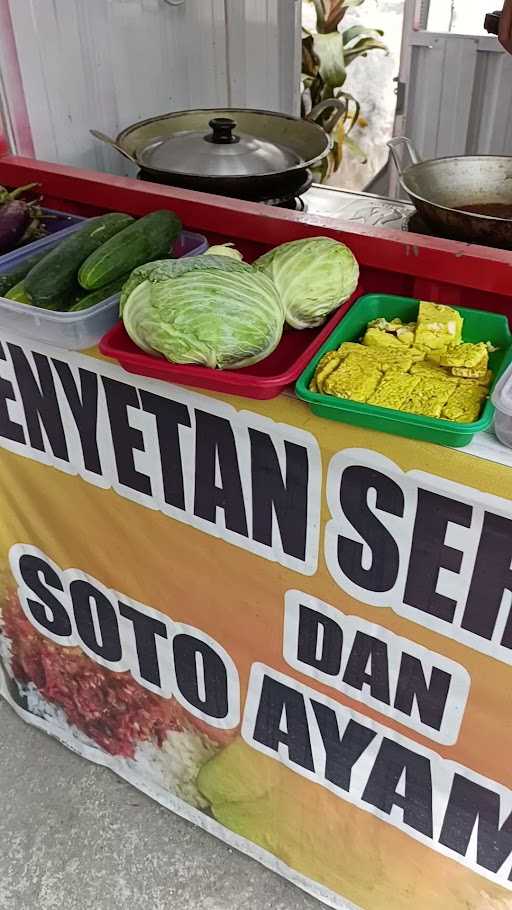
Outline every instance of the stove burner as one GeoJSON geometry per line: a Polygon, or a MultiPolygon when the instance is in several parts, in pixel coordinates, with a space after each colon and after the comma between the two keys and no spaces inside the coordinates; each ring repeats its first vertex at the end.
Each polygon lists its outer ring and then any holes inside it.
{"type": "MultiPolygon", "coordinates": [[[[270,206],[299,212],[303,212],[307,211],[307,205],[301,194],[309,190],[313,182],[313,175],[308,170],[307,177],[303,184],[299,187],[296,195],[262,199],[263,198],[247,198],[246,201],[251,201],[270,206]]],[[[158,179],[152,176],[147,176],[143,171],[139,171],[136,179],[143,181],[156,182],[164,185],[173,186],[172,182],[168,182],[162,179],[158,179]]]]}
{"type": "Polygon", "coordinates": [[[306,203],[304,199],[299,196],[287,197],[289,198],[263,200],[261,204],[299,212],[306,212],[306,203]]]}

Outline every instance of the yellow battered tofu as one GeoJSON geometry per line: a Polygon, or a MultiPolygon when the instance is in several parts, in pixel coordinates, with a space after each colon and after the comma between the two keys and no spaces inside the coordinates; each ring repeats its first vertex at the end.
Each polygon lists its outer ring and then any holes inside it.
{"type": "Polygon", "coordinates": [[[482,342],[477,344],[466,343],[462,343],[442,353],[439,360],[440,365],[445,367],[452,368],[484,369],[486,372],[488,364],[488,349],[485,343],[482,342]]]}
{"type": "Polygon", "coordinates": [[[372,363],[361,358],[357,355],[349,355],[341,364],[325,381],[323,385],[323,392],[341,398],[348,399],[359,402],[366,402],[376,389],[382,376],[381,371],[372,363]]]}
{"type": "Polygon", "coordinates": [[[396,348],[400,349],[404,346],[402,344],[394,333],[389,333],[384,329],[373,327],[367,329],[362,341],[363,345],[372,348],[396,348]]]}
{"type": "Polygon", "coordinates": [[[413,362],[412,355],[408,349],[398,350],[393,349],[389,350],[381,350],[377,352],[377,356],[375,362],[379,369],[386,373],[390,371],[406,373],[410,370],[413,362]]]}
{"type": "Polygon", "coordinates": [[[444,406],[454,391],[454,384],[451,380],[431,375],[426,374],[416,374],[419,381],[400,409],[404,412],[432,417],[440,417],[444,406]]]}
{"type": "Polygon", "coordinates": [[[396,373],[390,372],[382,380],[375,391],[368,400],[368,404],[400,410],[402,406],[412,393],[414,389],[420,381],[420,377],[404,373],[396,373]]]}
{"type": "Polygon", "coordinates": [[[383,318],[378,318],[369,323],[367,329],[368,341],[362,342],[371,346],[396,346],[393,341],[387,341],[382,337],[382,333],[386,334],[390,334],[392,338],[396,336],[396,338],[402,346],[409,347],[413,345],[416,323],[404,323],[398,318],[389,321],[383,318]],[[372,330],[376,330],[375,334],[372,330]]]}
{"type": "Polygon", "coordinates": [[[481,386],[483,386],[487,389],[489,388],[492,382],[494,375],[491,370],[487,370],[484,376],[476,378],[476,383],[481,386]]]}
{"type": "Polygon", "coordinates": [[[453,367],[451,371],[452,375],[458,377],[470,379],[483,379],[487,374],[487,360],[479,367],[474,368],[460,367],[453,367]]]}
{"type": "Polygon", "coordinates": [[[344,342],[338,349],[338,353],[343,360],[351,354],[355,354],[375,360],[376,356],[376,351],[365,346],[358,342],[344,342]]]}
{"type": "Polygon", "coordinates": [[[415,335],[415,346],[428,351],[443,351],[452,346],[459,344],[461,340],[463,320],[459,313],[450,307],[422,301],[419,306],[418,317],[415,335]]]}
{"type": "Polygon", "coordinates": [[[337,351],[329,351],[322,357],[317,366],[314,377],[310,385],[310,391],[322,392],[325,379],[338,367],[341,361],[341,357],[337,351]]]}
{"type": "Polygon", "coordinates": [[[461,380],[456,389],[443,408],[441,416],[445,419],[461,423],[471,423],[479,419],[483,403],[487,397],[487,388],[470,380],[461,380]]]}
{"type": "Polygon", "coordinates": [[[411,322],[410,324],[406,324],[401,327],[397,329],[397,337],[402,344],[408,347],[410,347],[414,344],[416,324],[411,322]]]}
{"type": "Polygon", "coordinates": [[[429,376],[439,381],[451,382],[453,386],[457,385],[459,380],[445,369],[434,364],[428,361],[414,364],[411,368],[410,373],[413,375],[429,376]]]}
{"type": "Polygon", "coordinates": [[[421,350],[413,345],[406,350],[410,353],[414,363],[420,362],[425,360],[426,356],[426,352],[421,350]]]}
{"type": "MultiPolygon", "coordinates": [[[[381,370],[386,372],[391,369],[407,372],[410,368],[415,358],[415,352],[411,349],[406,348],[402,346],[395,347],[373,348],[365,346],[361,344],[346,342],[337,350],[343,360],[350,355],[362,359],[374,364],[381,370]]],[[[417,352],[421,358],[425,356],[422,352],[417,352]]]]}

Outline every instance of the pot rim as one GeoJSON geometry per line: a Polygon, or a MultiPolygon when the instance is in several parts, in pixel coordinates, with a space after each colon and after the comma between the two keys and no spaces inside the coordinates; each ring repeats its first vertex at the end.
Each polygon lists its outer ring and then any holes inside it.
{"type": "Polygon", "coordinates": [[[122,147],[125,139],[137,129],[166,120],[172,120],[188,114],[203,114],[207,116],[229,114],[255,114],[303,125],[304,129],[314,133],[325,142],[325,149],[313,158],[302,161],[282,171],[276,171],[266,174],[225,176],[214,176],[189,172],[184,173],[171,170],[156,170],[142,163],[141,157],[145,150],[153,143],[147,143],[141,151],[138,147],[134,152],[134,156],[141,167],[149,173],[157,173],[168,175],[180,174],[181,177],[196,179],[200,178],[216,183],[226,179],[233,181],[249,181],[254,179],[281,178],[286,175],[309,168],[327,156],[332,146],[332,140],[323,128],[316,122],[291,115],[262,109],[242,108],[202,108],[177,111],[152,117],[132,124],[122,130],[116,137],[116,143],[122,147]]]}
{"type": "Polygon", "coordinates": [[[461,214],[473,219],[477,219],[483,222],[493,222],[499,225],[505,224],[512,226],[512,218],[502,218],[498,216],[480,214],[473,212],[468,212],[463,209],[458,209],[435,202],[420,195],[408,187],[406,177],[411,173],[420,169],[425,165],[440,162],[445,162],[465,160],[470,161],[487,161],[490,159],[497,161],[509,161],[512,168],[512,156],[502,156],[490,155],[456,156],[447,156],[436,158],[425,159],[408,166],[399,177],[401,183],[403,188],[413,200],[417,200],[427,205],[441,210],[459,215],[461,214]]]}

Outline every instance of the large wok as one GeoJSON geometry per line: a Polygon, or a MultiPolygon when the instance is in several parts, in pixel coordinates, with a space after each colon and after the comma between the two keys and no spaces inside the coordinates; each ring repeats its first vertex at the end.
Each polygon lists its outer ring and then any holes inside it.
{"type": "Polygon", "coordinates": [[[399,173],[401,185],[414,203],[418,212],[429,226],[438,234],[455,239],[512,250],[512,157],[498,156],[472,156],[450,157],[421,161],[412,143],[406,137],[391,140],[388,144],[399,173]],[[484,214],[467,211],[468,207],[476,207],[488,213],[484,214]],[[407,156],[409,161],[406,166],[403,161],[407,156]]]}
{"type": "Polygon", "coordinates": [[[245,109],[197,110],[172,113],[133,124],[122,131],[114,140],[104,134],[91,130],[95,137],[110,144],[139,167],[146,178],[176,186],[241,198],[264,199],[272,197],[299,194],[312,181],[309,169],[327,155],[332,145],[328,133],[346,112],[345,103],[337,99],[328,99],[315,107],[306,120],[271,112],[245,109]],[[321,119],[325,129],[317,121],[321,119]]]}

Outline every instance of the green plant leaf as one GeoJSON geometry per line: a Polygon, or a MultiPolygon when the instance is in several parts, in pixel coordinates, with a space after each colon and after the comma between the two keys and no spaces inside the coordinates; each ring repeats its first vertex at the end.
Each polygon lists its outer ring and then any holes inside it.
{"type": "Polygon", "coordinates": [[[347,66],[360,56],[365,56],[370,50],[383,50],[386,54],[389,53],[387,46],[377,38],[371,37],[360,39],[353,47],[345,48],[344,51],[344,56],[345,66],[347,66]]]}
{"type": "Polygon", "coordinates": [[[367,164],[367,156],[365,152],[361,147],[354,139],[347,135],[345,138],[345,145],[346,147],[354,157],[358,159],[361,164],[367,164]]]}
{"type": "Polygon", "coordinates": [[[343,31],[343,42],[345,47],[349,47],[353,46],[354,42],[357,43],[357,40],[362,37],[382,37],[384,34],[383,30],[370,28],[363,26],[353,26],[343,31]]]}
{"type": "Polygon", "coordinates": [[[345,112],[334,128],[330,127],[330,113],[322,115],[319,122],[330,131],[332,138],[332,149],[314,170],[315,179],[323,183],[339,168],[345,151],[364,164],[367,160],[365,152],[350,134],[356,125],[366,125],[360,117],[360,105],[356,98],[342,90],[347,75],[346,68],[351,62],[373,50],[382,50],[388,54],[388,49],[382,40],[383,31],[359,25],[353,26],[342,31],[338,28],[348,10],[362,5],[365,0],[307,0],[315,9],[317,20],[317,32],[313,35],[303,29],[303,86],[301,104],[302,116],[307,116],[313,106],[326,99],[335,97],[345,103],[345,112]]]}
{"type": "Polygon", "coordinates": [[[319,71],[321,77],[328,87],[340,87],[344,84],[346,77],[346,71],[344,55],[343,39],[342,34],[338,32],[328,34],[318,34],[314,36],[314,49],[320,60],[320,66],[319,71]]]}
{"type": "Polygon", "coordinates": [[[317,18],[317,29],[319,33],[325,34],[329,34],[337,31],[340,24],[349,8],[360,6],[365,0],[313,0],[317,18]]]}
{"type": "Polygon", "coordinates": [[[344,135],[348,135],[357,123],[360,116],[361,109],[359,101],[352,95],[346,92],[336,92],[336,97],[345,101],[346,105],[346,113],[341,122],[344,135]]]}
{"type": "Polygon", "coordinates": [[[314,36],[304,29],[302,30],[302,72],[305,76],[314,77],[319,73],[320,67],[320,59],[314,48],[314,36]]]}

